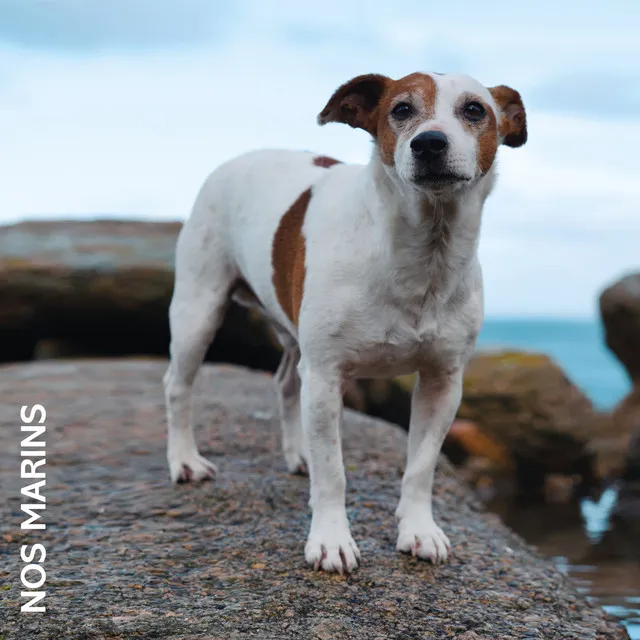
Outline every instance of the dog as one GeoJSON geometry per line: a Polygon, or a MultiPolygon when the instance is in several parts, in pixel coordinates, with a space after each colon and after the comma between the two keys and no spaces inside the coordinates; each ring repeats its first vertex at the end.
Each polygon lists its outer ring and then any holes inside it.
{"type": "Polygon", "coordinates": [[[398,523],[397,550],[437,563],[446,561],[451,551],[449,539],[433,519],[432,498],[434,470],[441,446],[461,401],[463,370],[472,354],[483,319],[483,284],[477,251],[483,205],[495,182],[498,145],[520,147],[528,139],[525,110],[519,93],[505,85],[488,88],[468,76],[416,72],[397,80],[378,74],[361,75],[338,87],[318,117],[318,124],[341,123],[367,131],[375,144],[368,165],[350,165],[305,151],[263,150],[247,153],[220,166],[205,181],[177,241],[175,286],[169,313],[171,334],[170,363],[164,381],[168,423],[168,464],[173,482],[199,481],[214,476],[217,468],[199,454],[193,432],[190,408],[193,381],[231,299],[258,308],[269,320],[283,348],[283,358],[274,378],[281,420],[283,449],[287,467],[293,473],[310,473],[311,526],[305,548],[306,562],[317,570],[351,572],[359,565],[360,552],[350,532],[345,505],[345,477],[340,436],[344,385],[357,378],[391,377],[417,372],[412,398],[407,458],[396,515],[398,523]]]}

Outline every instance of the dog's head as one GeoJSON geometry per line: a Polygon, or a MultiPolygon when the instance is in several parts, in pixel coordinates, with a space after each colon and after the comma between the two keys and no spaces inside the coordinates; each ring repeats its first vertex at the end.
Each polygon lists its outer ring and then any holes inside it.
{"type": "Polygon", "coordinates": [[[398,80],[375,74],[359,76],[338,88],[318,117],[318,123],[339,122],[368,131],[375,138],[380,157],[388,172],[417,189],[436,195],[454,192],[471,187],[488,174],[493,164],[499,143],[516,148],[523,145],[527,138],[525,109],[517,91],[505,86],[487,88],[468,76],[415,73],[398,80]]]}

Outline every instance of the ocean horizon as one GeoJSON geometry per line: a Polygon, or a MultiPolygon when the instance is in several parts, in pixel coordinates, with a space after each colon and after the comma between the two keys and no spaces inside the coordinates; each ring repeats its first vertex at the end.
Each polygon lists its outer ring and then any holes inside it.
{"type": "Polygon", "coordinates": [[[629,392],[631,385],[624,368],[606,346],[602,324],[598,319],[573,319],[546,317],[535,318],[527,317],[518,318],[488,317],[485,321],[478,340],[478,349],[495,348],[510,348],[543,353],[553,358],[575,384],[582,389],[599,410],[610,410],[629,392]]]}

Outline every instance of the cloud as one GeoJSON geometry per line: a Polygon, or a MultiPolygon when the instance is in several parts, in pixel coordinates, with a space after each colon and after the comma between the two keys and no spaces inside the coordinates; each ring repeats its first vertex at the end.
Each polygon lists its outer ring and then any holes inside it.
{"type": "Polygon", "coordinates": [[[543,110],[590,116],[632,120],[637,122],[640,112],[640,74],[621,74],[617,72],[589,70],[576,72],[552,78],[529,92],[530,103],[543,110]]]}
{"type": "Polygon", "coordinates": [[[23,47],[74,51],[129,50],[194,46],[222,37],[233,22],[239,2],[213,2],[209,0],[116,0],[101,1],[81,0],[0,0],[0,40],[23,47]]]}
{"type": "Polygon", "coordinates": [[[613,2],[598,15],[557,7],[554,24],[547,19],[550,0],[531,8],[511,4],[498,16],[485,7],[470,20],[459,20],[477,5],[463,2],[455,6],[406,0],[324,1],[321,12],[307,3],[254,0],[226,3],[228,14],[208,0],[184,0],[182,17],[175,14],[177,3],[162,0],[146,3],[139,0],[33,2],[0,0],[0,36],[22,46],[0,45],[0,176],[0,220],[5,222],[26,217],[92,217],[105,214],[122,217],[185,218],[207,173],[238,153],[261,147],[305,148],[353,162],[366,162],[372,149],[368,134],[336,125],[319,128],[315,117],[338,84],[359,73],[379,72],[398,77],[417,69],[468,72],[487,84],[508,83],[522,92],[527,108],[530,138],[523,149],[501,149],[499,182],[486,207],[480,250],[486,282],[487,313],[591,315],[598,288],[638,263],[636,238],[640,237],[640,188],[636,168],[636,150],[640,145],[640,123],[629,118],[622,79],[629,85],[640,50],[630,17],[621,20],[620,3],[613,2]],[[589,95],[588,69],[616,68],[612,82],[604,82],[605,72],[594,73],[598,95],[589,95]],[[49,4],[63,9],[57,18],[41,8],[49,4]],[[558,87],[568,78],[578,83],[563,94],[558,87]],[[583,95],[593,103],[585,109],[583,95]]]}

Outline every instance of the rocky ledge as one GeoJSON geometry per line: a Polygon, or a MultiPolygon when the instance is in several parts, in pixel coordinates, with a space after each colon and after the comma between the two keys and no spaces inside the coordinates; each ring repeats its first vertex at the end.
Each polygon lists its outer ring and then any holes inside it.
{"type": "MultiPolygon", "coordinates": [[[[81,221],[26,222],[0,228],[0,362],[82,356],[105,357],[137,355],[167,356],[169,342],[168,308],[172,293],[174,250],[181,222],[158,223],[99,220],[81,221]]],[[[276,370],[280,352],[272,337],[256,314],[233,304],[208,354],[208,360],[232,362],[261,369],[276,370]]]]}
{"type": "Polygon", "coordinates": [[[597,607],[587,602],[555,568],[480,506],[444,459],[439,466],[435,496],[436,515],[452,541],[454,552],[449,565],[435,566],[396,554],[394,513],[404,458],[406,436],[400,429],[353,412],[346,412],[344,430],[350,520],[365,561],[350,578],[314,572],[304,566],[303,546],[309,522],[308,479],[287,475],[279,449],[279,429],[269,375],[227,366],[205,367],[199,381],[197,401],[202,451],[216,462],[221,472],[214,484],[170,487],[164,457],[164,413],[161,384],[165,361],[125,361],[56,361],[4,366],[0,371],[0,529],[5,543],[0,547],[0,637],[7,639],[180,638],[238,639],[242,638],[377,639],[625,639],[627,633],[597,607]],[[20,407],[39,403],[47,408],[47,531],[21,532],[19,461],[20,407]],[[40,542],[47,548],[46,614],[20,614],[20,545],[40,542]]]}

